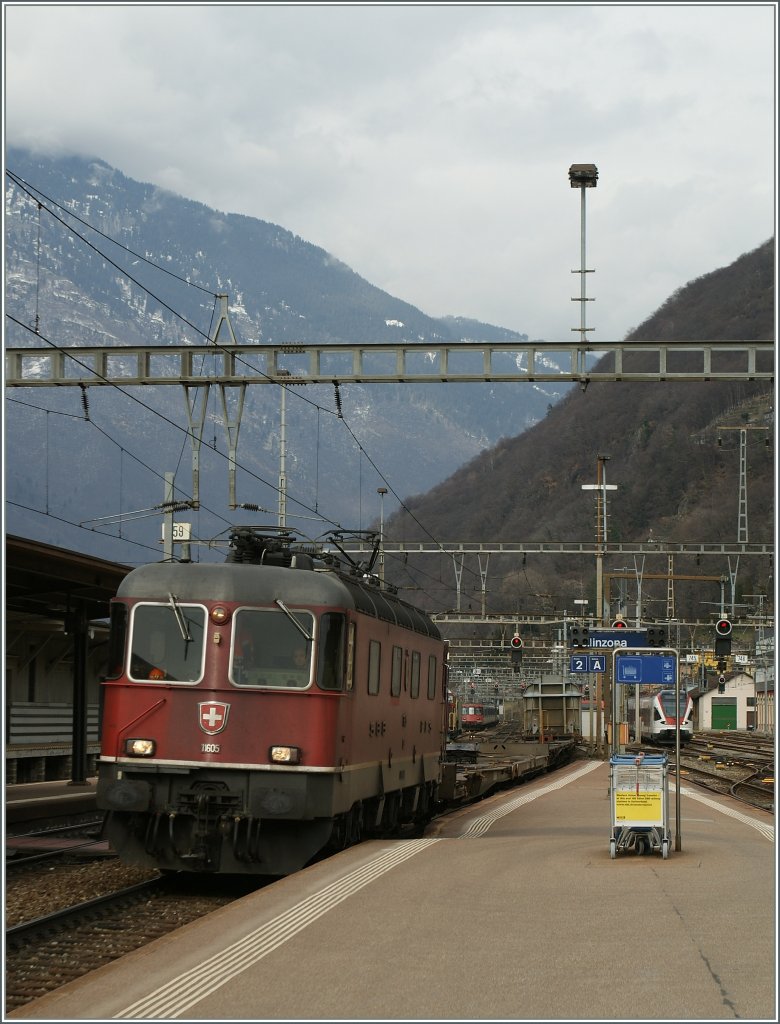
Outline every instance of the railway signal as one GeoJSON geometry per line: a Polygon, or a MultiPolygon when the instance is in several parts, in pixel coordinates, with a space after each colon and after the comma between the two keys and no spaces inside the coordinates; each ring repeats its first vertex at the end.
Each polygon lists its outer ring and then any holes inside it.
{"type": "Polygon", "coordinates": [[[570,648],[580,648],[589,646],[589,626],[578,623],[573,623],[568,626],[568,643],[570,648]]]}
{"type": "Polygon", "coordinates": [[[627,628],[627,625],[624,619],[620,618],[616,618],[611,624],[611,628],[620,629],[627,628]]]}
{"type": "Polygon", "coordinates": [[[510,640],[512,668],[515,673],[519,672],[522,659],[523,640],[517,631],[510,640]]]}
{"type": "Polygon", "coordinates": [[[668,630],[666,624],[656,624],[658,625],[648,626],[646,634],[647,644],[650,647],[667,647],[667,642],[668,630]]]}
{"type": "Polygon", "coordinates": [[[725,618],[720,618],[715,625],[715,656],[720,657],[730,655],[731,651],[731,637],[733,628],[731,621],[725,618]]]}

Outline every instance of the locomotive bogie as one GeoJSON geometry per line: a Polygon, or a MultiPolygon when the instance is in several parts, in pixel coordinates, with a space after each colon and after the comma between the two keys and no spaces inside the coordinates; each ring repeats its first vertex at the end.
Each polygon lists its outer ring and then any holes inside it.
{"type": "Polygon", "coordinates": [[[147,778],[115,765],[110,773],[104,765],[98,784],[98,804],[108,810],[105,835],[127,863],[170,870],[194,870],[239,873],[286,874],[301,867],[348,824],[348,836],[390,834],[403,824],[426,820],[436,798],[438,758],[431,757],[355,767],[339,771],[297,772],[197,769],[185,775],[161,771],[147,778]]]}

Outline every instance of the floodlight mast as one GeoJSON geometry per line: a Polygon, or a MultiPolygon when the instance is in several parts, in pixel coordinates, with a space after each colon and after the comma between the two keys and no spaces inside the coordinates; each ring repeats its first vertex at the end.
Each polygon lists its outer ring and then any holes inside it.
{"type": "Polygon", "coordinates": [[[572,188],[580,188],[581,194],[581,267],[579,271],[571,271],[581,275],[580,298],[573,297],[571,301],[579,301],[581,305],[580,310],[580,327],[570,329],[581,333],[581,344],[586,344],[587,331],[594,329],[586,327],[586,302],[595,300],[586,298],[586,275],[595,271],[586,269],[586,189],[597,187],[598,171],[595,164],[572,164],[569,169],[570,184],[572,188]]]}

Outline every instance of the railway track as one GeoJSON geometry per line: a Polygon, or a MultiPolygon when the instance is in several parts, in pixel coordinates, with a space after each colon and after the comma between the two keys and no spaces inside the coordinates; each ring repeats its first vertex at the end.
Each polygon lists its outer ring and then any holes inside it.
{"type": "MultiPolygon", "coordinates": [[[[774,811],[774,747],[770,740],[736,734],[705,733],[694,736],[680,751],[680,774],[682,780],[717,793],[731,796],[750,806],[769,811],[774,811]]],[[[660,747],[631,745],[627,750],[642,750],[668,754],[670,761],[670,775],[676,774],[675,752],[667,747],[660,747]]]]}
{"type": "Polygon", "coordinates": [[[6,1013],[61,986],[253,891],[270,880],[222,880],[196,883],[189,879],[154,877],[132,885],[117,888],[100,897],[61,906],[51,913],[12,926],[6,930],[6,1013]]]}
{"type": "Polygon", "coordinates": [[[74,824],[41,827],[30,831],[6,836],[6,871],[15,873],[21,869],[27,869],[42,861],[52,861],[70,856],[82,857],[111,855],[101,836],[103,819],[102,815],[74,824]]]}

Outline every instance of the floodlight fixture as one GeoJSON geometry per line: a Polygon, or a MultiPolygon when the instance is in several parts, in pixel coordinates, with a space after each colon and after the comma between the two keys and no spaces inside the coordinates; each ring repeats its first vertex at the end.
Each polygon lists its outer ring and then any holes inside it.
{"type": "Polygon", "coordinates": [[[598,171],[595,164],[572,164],[569,169],[569,175],[571,187],[574,188],[582,187],[587,188],[596,188],[598,179],[598,171]]]}

